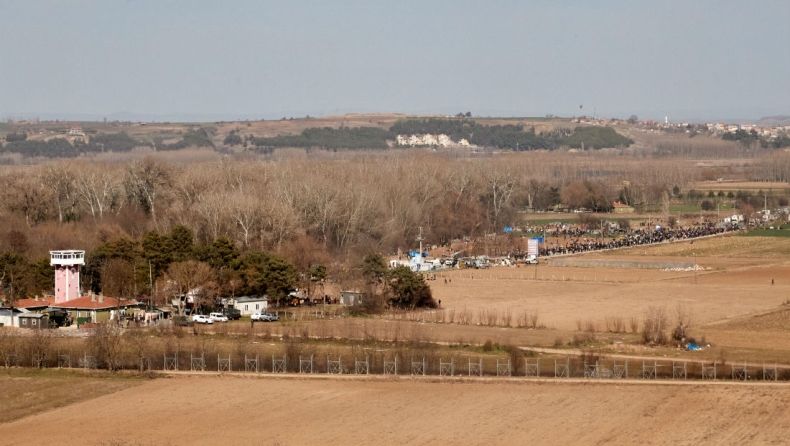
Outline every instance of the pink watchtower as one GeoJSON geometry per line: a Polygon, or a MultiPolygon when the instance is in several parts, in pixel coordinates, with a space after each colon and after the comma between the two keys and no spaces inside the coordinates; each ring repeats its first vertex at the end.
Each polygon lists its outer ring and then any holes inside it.
{"type": "Polygon", "coordinates": [[[61,251],[50,251],[51,259],[51,265],[55,266],[55,303],[60,304],[80,297],[80,283],[79,278],[81,265],[84,265],[84,259],[85,251],[75,250],[63,250],[61,251]]]}

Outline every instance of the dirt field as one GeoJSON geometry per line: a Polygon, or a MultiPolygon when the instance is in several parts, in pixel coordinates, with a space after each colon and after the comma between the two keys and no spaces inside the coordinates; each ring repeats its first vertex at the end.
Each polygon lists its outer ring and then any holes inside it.
{"type": "MultiPolygon", "coordinates": [[[[790,265],[783,260],[759,258],[752,261],[742,260],[698,259],[698,265],[711,270],[698,271],[668,271],[641,269],[563,267],[494,268],[487,270],[465,270],[445,273],[449,283],[444,283],[445,277],[439,277],[431,286],[435,297],[442,300],[442,307],[475,311],[482,307],[518,312],[522,310],[537,310],[545,326],[561,329],[573,329],[580,318],[601,321],[607,316],[640,317],[649,306],[664,306],[673,311],[680,302],[691,311],[697,324],[705,324],[742,315],[765,311],[780,306],[790,296],[790,265]]],[[[611,256],[606,259],[639,260],[637,256],[611,256]]],[[[666,259],[678,261],[678,256],[666,259]]]]}
{"type": "Polygon", "coordinates": [[[141,380],[124,376],[114,376],[109,379],[105,373],[98,373],[91,375],[86,375],[81,371],[47,370],[0,369],[0,423],[6,422],[100,396],[108,394],[140,384],[141,380]]]}
{"type": "Polygon", "coordinates": [[[136,387],[2,425],[1,445],[149,445],[286,445],[319,444],[325,445],[440,444],[455,445],[572,444],[587,445],[616,443],[661,445],[704,444],[788,444],[790,394],[787,387],[757,386],[685,386],[632,384],[522,383],[495,381],[489,383],[358,380],[291,379],[189,378],[158,379],[136,387]]]}

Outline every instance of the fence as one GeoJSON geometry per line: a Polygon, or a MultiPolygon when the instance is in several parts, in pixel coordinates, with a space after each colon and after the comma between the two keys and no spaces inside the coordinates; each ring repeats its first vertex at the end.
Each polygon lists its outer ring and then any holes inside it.
{"type": "Polygon", "coordinates": [[[451,377],[462,375],[473,377],[494,376],[501,377],[520,376],[528,378],[551,377],[552,361],[555,378],[612,379],[683,380],[772,381],[790,381],[790,368],[782,365],[736,363],[726,365],[716,361],[706,362],[686,360],[659,359],[639,361],[634,368],[628,361],[595,357],[536,358],[527,355],[522,358],[487,356],[471,356],[462,352],[443,358],[426,349],[381,350],[377,353],[364,351],[361,356],[356,356],[344,366],[340,355],[331,355],[291,346],[281,346],[271,349],[256,349],[251,355],[245,347],[233,353],[218,353],[214,350],[167,350],[163,353],[150,355],[140,351],[128,358],[116,358],[111,361],[104,357],[96,357],[92,351],[58,350],[51,353],[22,351],[18,353],[5,352],[0,361],[0,367],[22,367],[76,369],[116,368],[140,371],[186,371],[197,372],[214,371],[221,372],[329,374],[386,375],[406,374],[451,377]],[[261,351],[271,354],[271,368],[260,361],[261,351]],[[408,356],[409,352],[425,354],[408,356]],[[186,353],[189,358],[188,363],[183,357],[186,353]],[[237,365],[234,371],[234,357],[237,365]]]}

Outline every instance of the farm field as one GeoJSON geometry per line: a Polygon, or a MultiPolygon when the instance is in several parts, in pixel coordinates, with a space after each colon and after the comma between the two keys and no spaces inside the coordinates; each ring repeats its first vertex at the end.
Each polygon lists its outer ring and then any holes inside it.
{"type": "Polygon", "coordinates": [[[216,445],[294,445],[467,444],[512,445],[531,441],[548,445],[603,444],[619,439],[631,444],[673,445],[696,444],[784,444],[790,425],[786,410],[790,403],[790,393],[785,385],[649,385],[623,383],[607,384],[524,382],[505,380],[437,382],[407,378],[395,380],[361,379],[240,378],[226,377],[180,377],[150,381],[136,387],[2,425],[3,433],[0,445],[29,445],[32,434],[39,445],[216,445]]]}
{"type": "MultiPolygon", "coordinates": [[[[110,375],[102,372],[86,375],[80,371],[48,370],[0,369],[0,424],[38,413],[52,410],[64,406],[108,394],[140,384],[142,381],[136,377],[127,375],[110,375]]],[[[0,444],[4,444],[0,439],[0,444]]]]}

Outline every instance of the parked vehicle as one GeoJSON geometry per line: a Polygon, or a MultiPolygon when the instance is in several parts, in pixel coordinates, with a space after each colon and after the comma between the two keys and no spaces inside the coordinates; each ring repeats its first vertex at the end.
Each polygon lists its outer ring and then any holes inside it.
{"type": "Polygon", "coordinates": [[[250,318],[254,321],[269,322],[275,321],[279,321],[279,316],[275,314],[269,313],[253,313],[250,318]]]}
{"type": "Polygon", "coordinates": [[[215,312],[214,313],[210,313],[209,318],[214,322],[228,322],[229,318],[221,313],[215,312]]]}
{"type": "Polygon", "coordinates": [[[209,324],[213,324],[213,321],[209,316],[196,314],[192,316],[192,321],[195,323],[209,324]]]}
{"type": "Polygon", "coordinates": [[[229,320],[238,320],[242,317],[240,311],[234,308],[226,308],[222,310],[222,312],[229,320]]]}

